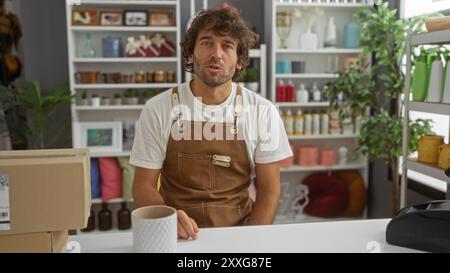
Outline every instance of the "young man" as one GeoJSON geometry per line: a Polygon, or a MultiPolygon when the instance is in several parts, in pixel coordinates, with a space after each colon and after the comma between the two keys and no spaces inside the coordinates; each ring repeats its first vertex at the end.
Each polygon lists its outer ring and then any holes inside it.
{"type": "Polygon", "coordinates": [[[280,170],[279,161],[293,155],[278,112],[271,102],[251,91],[236,85],[232,80],[237,80],[241,71],[249,64],[249,49],[255,44],[255,35],[235,9],[211,9],[200,12],[192,22],[183,42],[181,43],[187,71],[195,72],[195,79],[154,97],[147,102],[139,120],[130,160],[136,167],[133,189],[133,196],[137,207],[149,205],[165,204],[176,208],[178,212],[178,237],[197,239],[198,227],[212,227],[242,225],[272,224],[277,209],[280,192],[280,170]],[[250,198],[249,189],[251,181],[256,175],[257,193],[255,201],[250,198]],[[160,175],[160,186],[158,190],[157,183],[160,175]]]}

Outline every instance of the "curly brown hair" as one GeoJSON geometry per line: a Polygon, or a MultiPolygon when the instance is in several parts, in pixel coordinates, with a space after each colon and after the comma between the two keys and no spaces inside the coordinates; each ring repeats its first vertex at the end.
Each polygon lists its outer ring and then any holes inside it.
{"type": "Polygon", "coordinates": [[[249,25],[240,15],[238,10],[234,8],[215,8],[202,10],[197,14],[186,34],[184,40],[179,44],[182,48],[185,61],[185,70],[189,72],[194,72],[193,63],[189,63],[188,59],[193,55],[196,40],[199,33],[206,28],[212,30],[215,35],[223,36],[228,35],[237,40],[238,40],[237,54],[238,58],[238,63],[242,66],[241,70],[236,69],[232,79],[235,81],[239,79],[241,71],[249,64],[249,49],[254,47],[256,43],[256,34],[249,25]]]}

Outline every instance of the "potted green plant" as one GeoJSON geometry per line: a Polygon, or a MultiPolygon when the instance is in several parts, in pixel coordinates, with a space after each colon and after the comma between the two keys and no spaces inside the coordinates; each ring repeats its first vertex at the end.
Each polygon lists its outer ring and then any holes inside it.
{"type": "Polygon", "coordinates": [[[259,92],[259,72],[256,68],[252,67],[247,67],[245,70],[245,76],[244,80],[245,84],[244,84],[246,88],[255,92],[259,92]]]}
{"type": "Polygon", "coordinates": [[[110,97],[105,95],[104,94],[101,98],[101,105],[110,105],[110,97]]]}
{"type": "Polygon", "coordinates": [[[142,94],[142,98],[141,96],[142,100],[141,103],[144,104],[145,104],[146,101],[154,96],[158,94],[158,91],[153,89],[147,89],[149,90],[145,90],[142,94]]]}
{"type": "Polygon", "coordinates": [[[138,95],[139,93],[136,91],[132,89],[127,89],[124,94],[124,96],[125,104],[130,105],[137,105],[139,100],[138,95]]]}
{"type": "Polygon", "coordinates": [[[99,107],[100,105],[100,98],[98,94],[92,94],[91,97],[91,106],[95,107],[99,107]]]}
{"type": "Polygon", "coordinates": [[[86,106],[88,105],[87,90],[82,90],[81,95],[79,101],[79,105],[82,106],[86,106]]]}
{"type": "MultiPolygon", "coordinates": [[[[353,16],[361,27],[360,44],[362,51],[359,63],[363,63],[371,54],[373,64],[369,70],[365,70],[368,75],[359,75],[371,83],[366,83],[371,89],[354,88],[354,91],[360,94],[349,94],[342,106],[350,111],[359,112],[367,106],[372,106],[372,115],[362,117],[361,131],[358,141],[358,147],[353,156],[365,155],[371,160],[383,160],[387,163],[392,174],[392,194],[391,211],[393,215],[398,209],[399,183],[398,171],[399,167],[398,158],[402,153],[402,136],[403,118],[399,116],[400,110],[397,101],[404,89],[404,76],[400,66],[404,53],[407,31],[411,28],[414,32],[420,30],[424,18],[417,18],[410,20],[397,19],[397,10],[390,10],[387,2],[383,2],[378,5],[358,9],[353,16]]],[[[409,152],[417,151],[418,140],[421,135],[430,133],[431,124],[429,120],[417,120],[410,123],[409,138],[409,152]]],[[[330,87],[328,95],[331,101],[337,100],[337,87],[330,87]]],[[[358,86],[358,82],[343,80],[341,83],[347,83],[349,88],[358,86]]],[[[353,67],[352,77],[359,77],[353,67]]]]}
{"type": "Polygon", "coordinates": [[[65,127],[51,122],[55,110],[60,106],[71,102],[76,97],[70,94],[68,82],[64,82],[58,85],[49,92],[42,92],[41,88],[39,83],[20,80],[8,87],[0,85],[0,106],[5,111],[11,111],[14,117],[7,122],[10,137],[13,143],[21,142],[26,139],[27,149],[43,149],[53,144],[61,135],[65,127]],[[51,137],[45,140],[45,133],[51,133],[51,137]],[[25,109],[25,113],[21,112],[25,109]]]}
{"type": "Polygon", "coordinates": [[[115,93],[114,96],[113,101],[113,105],[121,105],[122,103],[122,94],[118,93],[115,93]]]}
{"type": "Polygon", "coordinates": [[[358,62],[349,64],[348,69],[339,72],[337,79],[333,82],[326,84],[324,89],[326,95],[330,101],[330,105],[331,111],[339,110],[340,120],[350,119],[353,124],[355,124],[355,133],[358,133],[360,126],[358,124],[369,107],[375,107],[375,97],[377,93],[374,82],[371,79],[372,75],[370,67],[364,64],[358,62]]]}

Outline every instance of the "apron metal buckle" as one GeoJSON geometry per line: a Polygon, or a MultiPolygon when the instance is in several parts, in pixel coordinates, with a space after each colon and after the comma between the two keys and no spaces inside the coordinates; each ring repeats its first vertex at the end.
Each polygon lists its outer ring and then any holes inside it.
{"type": "Polygon", "coordinates": [[[221,162],[221,161],[214,160],[213,159],[212,164],[224,167],[230,167],[230,163],[221,162]]]}
{"type": "Polygon", "coordinates": [[[233,134],[237,134],[238,130],[237,126],[233,125],[230,129],[230,132],[233,134]]]}

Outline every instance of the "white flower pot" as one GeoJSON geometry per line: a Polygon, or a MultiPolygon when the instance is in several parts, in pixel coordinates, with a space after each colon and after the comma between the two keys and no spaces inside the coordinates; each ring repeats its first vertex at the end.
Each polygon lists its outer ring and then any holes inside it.
{"type": "Polygon", "coordinates": [[[315,33],[313,33],[309,30],[308,29],[306,33],[301,34],[300,39],[300,47],[301,49],[312,50],[317,49],[318,45],[318,35],[315,33]]]}
{"type": "Polygon", "coordinates": [[[134,98],[125,98],[125,101],[127,105],[137,105],[138,103],[138,98],[136,97],[132,97],[134,98]]]}
{"type": "Polygon", "coordinates": [[[100,105],[100,97],[94,97],[92,98],[91,99],[91,106],[95,107],[99,107],[100,105]]]}

